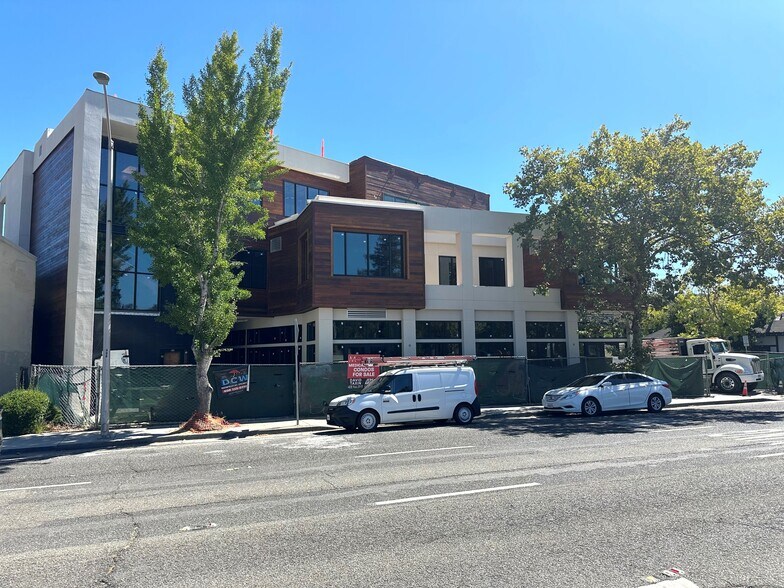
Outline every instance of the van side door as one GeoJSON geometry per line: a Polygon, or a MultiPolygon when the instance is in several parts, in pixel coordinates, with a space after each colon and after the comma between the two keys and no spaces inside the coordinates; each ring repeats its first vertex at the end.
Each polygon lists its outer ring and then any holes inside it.
{"type": "Polygon", "coordinates": [[[413,390],[413,378],[411,373],[395,375],[386,389],[380,391],[381,397],[381,423],[390,423],[403,422],[415,419],[417,404],[416,397],[413,390]]]}
{"type": "Polygon", "coordinates": [[[440,370],[422,370],[414,373],[415,379],[414,393],[416,398],[417,410],[416,419],[423,419],[423,420],[440,418],[440,412],[444,404],[444,390],[442,380],[442,374],[440,370]]]}

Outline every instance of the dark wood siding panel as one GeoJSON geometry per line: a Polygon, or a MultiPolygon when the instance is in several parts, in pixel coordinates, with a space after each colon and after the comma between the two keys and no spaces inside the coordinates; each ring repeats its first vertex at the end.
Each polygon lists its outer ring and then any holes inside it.
{"type": "MultiPolygon", "coordinates": [[[[356,184],[359,189],[363,189],[364,197],[356,193],[357,197],[374,200],[381,200],[384,193],[412,200],[433,206],[489,210],[489,195],[458,185],[366,157],[363,157],[350,163],[350,169],[364,169],[364,187],[358,180],[356,184]]],[[[350,171],[352,178],[352,188],[354,184],[353,176],[350,171]]]]}
{"type": "Polygon", "coordinates": [[[313,276],[303,282],[299,282],[300,241],[302,237],[308,238],[312,248],[313,203],[305,209],[296,220],[277,227],[272,227],[267,234],[270,239],[280,237],[282,246],[280,251],[268,254],[268,314],[272,316],[306,311],[313,308],[313,276]]]}
{"type": "Polygon", "coordinates": [[[524,246],[523,251],[523,263],[524,285],[526,287],[536,287],[541,285],[547,281],[542,266],[540,258],[536,255],[531,254],[528,248],[524,246]]]}
{"type": "Polygon", "coordinates": [[[319,203],[310,207],[314,212],[313,225],[313,307],[362,308],[411,308],[418,309],[425,307],[424,242],[423,215],[420,211],[396,211],[391,215],[389,209],[363,206],[353,206],[319,203]],[[406,274],[405,279],[332,276],[332,229],[353,231],[403,234],[405,238],[405,252],[406,274]]]}
{"type": "Polygon", "coordinates": [[[71,131],[49,155],[34,173],[30,249],[37,258],[36,271],[36,296],[34,309],[32,363],[61,364],[63,360],[65,323],[71,192],[73,161],[73,131],[71,131]]]}
{"type": "Polygon", "coordinates": [[[348,192],[348,188],[349,184],[315,175],[292,170],[288,170],[283,174],[275,178],[264,183],[264,189],[274,192],[274,199],[270,202],[265,202],[265,206],[269,212],[271,223],[284,218],[283,185],[283,181],[289,181],[327,190],[330,196],[345,197],[351,197],[348,192]]]}

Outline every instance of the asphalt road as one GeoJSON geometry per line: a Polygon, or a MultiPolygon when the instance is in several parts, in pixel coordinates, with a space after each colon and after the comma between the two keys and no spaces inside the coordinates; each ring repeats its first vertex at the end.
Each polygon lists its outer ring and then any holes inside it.
{"type": "Polygon", "coordinates": [[[3,457],[0,461],[0,583],[1,587],[84,586],[341,586],[429,586],[638,587],[675,567],[699,587],[784,586],[784,401],[752,405],[668,410],[661,414],[623,413],[588,419],[523,413],[483,416],[468,428],[446,425],[383,427],[373,434],[305,433],[227,440],[196,441],[56,456],[3,457]]]}

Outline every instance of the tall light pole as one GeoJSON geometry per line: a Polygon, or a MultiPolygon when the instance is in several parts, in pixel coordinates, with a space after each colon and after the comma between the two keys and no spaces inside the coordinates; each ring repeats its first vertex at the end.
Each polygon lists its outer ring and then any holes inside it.
{"type": "Polygon", "coordinates": [[[105,103],[105,114],[107,123],[108,141],[108,156],[107,167],[108,173],[106,197],[106,207],[104,284],[103,309],[103,343],[100,414],[101,422],[101,436],[108,436],[109,422],[110,374],[111,328],[112,284],[112,228],[113,216],[114,146],[112,137],[107,88],[109,81],[109,75],[104,72],[97,71],[92,74],[95,79],[103,88],[105,103]]]}

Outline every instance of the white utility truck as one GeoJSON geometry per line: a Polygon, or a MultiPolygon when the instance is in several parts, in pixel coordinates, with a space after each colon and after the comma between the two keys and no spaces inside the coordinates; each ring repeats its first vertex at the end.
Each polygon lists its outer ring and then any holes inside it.
{"type": "Polygon", "coordinates": [[[647,339],[645,342],[651,350],[652,356],[660,358],[685,356],[699,358],[704,358],[704,372],[711,377],[711,388],[718,392],[729,394],[740,394],[745,383],[750,393],[764,379],[764,375],[759,357],[751,354],[730,352],[729,341],[718,338],[698,338],[694,339],[678,338],[663,338],[661,339],[647,339]]]}

